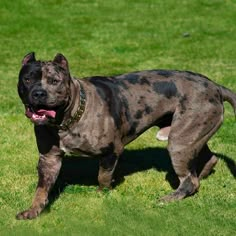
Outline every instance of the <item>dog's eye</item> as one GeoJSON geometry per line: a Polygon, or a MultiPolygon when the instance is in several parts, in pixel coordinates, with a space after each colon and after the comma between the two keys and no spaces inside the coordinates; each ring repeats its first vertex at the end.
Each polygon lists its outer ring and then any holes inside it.
{"type": "Polygon", "coordinates": [[[54,79],[56,78],[49,77],[48,79],[48,83],[52,85],[57,85],[59,81],[60,80],[54,79]]]}
{"type": "Polygon", "coordinates": [[[30,84],[31,80],[28,78],[24,78],[24,82],[27,84],[30,84]]]}
{"type": "Polygon", "coordinates": [[[52,81],[53,86],[54,84],[55,86],[58,82],[58,80],[54,79],[52,81]]]}

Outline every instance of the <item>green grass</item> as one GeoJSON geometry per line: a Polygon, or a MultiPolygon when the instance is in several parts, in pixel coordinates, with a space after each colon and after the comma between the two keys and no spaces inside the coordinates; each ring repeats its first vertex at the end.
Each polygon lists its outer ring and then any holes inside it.
{"type": "Polygon", "coordinates": [[[59,196],[38,219],[30,221],[15,221],[15,214],[29,206],[33,196],[37,180],[36,164],[38,160],[32,125],[25,119],[22,105],[17,95],[16,86],[22,58],[28,52],[35,51],[38,59],[52,59],[57,52],[63,53],[69,60],[72,75],[82,77],[94,75],[108,75],[145,69],[163,68],[194,71],[205,74],[215,81],[236,91],[236,53],[235,28],[236,17],[235,13],[236,2],[232,0],[195,0],[191,1],[159,0],[126,0],[112,1],[108,0],[72,1],[52,0],[44,1],[40,0],[16,1],[1,0],[0,5],[0,50],[1,54],[0,73],[0,146],[0,235],[110,235],[236,235],[235,212],[236,203],[235,164],[236,158],[235,141],[236,123],[231,107],[226,105],[224,125],[210,141],[210,146],[219,156],[219,161],[213,174],[201,183],[200,193],[183,201],[164,205],[158,204],[156,199],[174,190],[168,180],[171,170],[170,160],[164,149],[166,144],[155,140],[156,128],[151,129],[127,147],[121,166],[124,170],[125,178],[112,192],[96,193],[96,183],[97,160],[64,160],[75,173],[78,167],[78,177],[73,180],[76,184],[65,187],[59,196]],[[70,161],[77,164],[70,166],[70,161]]]}

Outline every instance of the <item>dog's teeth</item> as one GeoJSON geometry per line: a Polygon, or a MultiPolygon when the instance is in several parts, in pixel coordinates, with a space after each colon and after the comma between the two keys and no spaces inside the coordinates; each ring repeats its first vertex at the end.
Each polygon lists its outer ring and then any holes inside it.
{"type": "Polygon", "coordinates": [[[32,117],[34,121],[35,120],[42,120],[46,119],[46,115],[42,115],[42,116],[35,114],[34,113],[32,117]]]}

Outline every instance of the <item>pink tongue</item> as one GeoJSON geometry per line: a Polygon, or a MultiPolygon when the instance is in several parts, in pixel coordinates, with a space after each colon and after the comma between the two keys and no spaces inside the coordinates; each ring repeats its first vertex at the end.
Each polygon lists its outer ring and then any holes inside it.
{"type": "Polygon", "coordinates": [[[47,110],[41,109],[37,111],[37,114],[41,116],[45,115],[49,117],[55,118],[56,114],[56,112],[52,110],[47,110]]]}

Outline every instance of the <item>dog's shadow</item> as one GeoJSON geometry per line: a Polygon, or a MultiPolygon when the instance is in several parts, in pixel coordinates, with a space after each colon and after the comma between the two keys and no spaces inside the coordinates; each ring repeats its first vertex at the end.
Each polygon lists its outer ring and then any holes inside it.
{"type": "MultiPolygon", "coordinates": [[[[150,148],[139,150],[125,150],[120,159],[117,166],[115,174],[115,186],[119,185],[124,179],[124,177],[130,175],[134,173],[151,169],[155,169],[158,171],[162,171],[166,172],[166,179],[174,190],[179,186],[179,181],[173,169],[168,151],[166,149],[157,147],[158,148],[150,148]]],[[[90,158],[74,157],[66,156],[63,160],[61,171],[57,181],[50,195],[50,202],[49,207],[59,196],[64,190],[66,186],[71,185],[76,185],[97,186],[98,184],[97,178],[98,172],[99,162],[98,158],[90,158]]],[[[216,156],[224,161],[228,167],[232,175],[236,178],[236,164],[233,160],[228,157],[221,154],[215,154],[216,156]]]]}
{"type": "Polygon", "coordinates": [[[234,178],[236,178],[236,162],[230,158],[222,154],[218,153],[214,154],[220,159],[224,161],[228,168],[234,178]]]}
{"type": "MultiPolygon", "coordinates": [[[[136,150],[125,150],[120,158],[114,175],[115,177],[114,187],[115,187],[124,181],[124,177],[132,174],[138,172],[148,170],[152,168],[158,171],[162,171],[166,172],[166,179],[170,184],[173,188],[177,188],[179,182],[177,177],[172,167],[170,158],[167,150],[163,148],[146,148],[148,149],[136,150]]],[[[53,202],[64,190],[66,186],[70,185],[74,185],[97,186],[98,182],[97,177],[98,177],[99,159],[97,158],[66,156],[63,160],[61,170],[56,183],[50,195],[50,202],[53,202]]]]}

